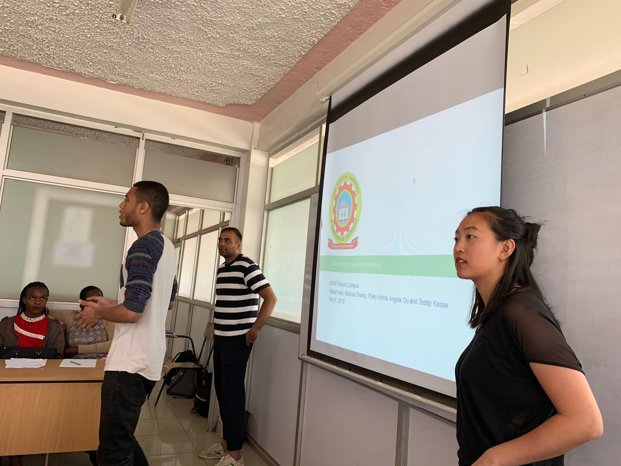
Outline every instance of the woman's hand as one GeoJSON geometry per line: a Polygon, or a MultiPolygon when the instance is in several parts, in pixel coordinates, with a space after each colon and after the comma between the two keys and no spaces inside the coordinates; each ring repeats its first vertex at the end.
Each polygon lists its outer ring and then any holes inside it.
{"type": "Polygon", "coordinates": [[[494,456],[492,449],[485,451],[485,453],[471,465],[473,466],[505,466],[497,460],[494,456]]]}

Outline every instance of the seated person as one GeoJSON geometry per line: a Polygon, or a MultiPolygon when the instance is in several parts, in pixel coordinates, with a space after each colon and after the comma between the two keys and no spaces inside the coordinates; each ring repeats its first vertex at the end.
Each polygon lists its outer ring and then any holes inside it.
{"type": "MultiPolygon", "coordinates": [[[[106,356],[111,344],[114,332],[114,323],[103,320],[98,321],[94,327],[88,330],[81,330],[76,324],[75,317],[79,311],[70,312],[62,311],[53,314],[64,323],[66,330],[66,336],[67,346],[64,351],[65,357],[80,359],[96,359],[106,356]]],[[[103,292],[97,286],[87,286],[80,291],[79,298],[83,300],[95,296],[103,296],[103,292]]],[[[85,307],[80,304],[82,310],[85,307]]]]}
{"type": "MultiPolygon", "coordinates": [[[[56,349],[58,355],[62,356],[65,345],[65,337],[62,323],[52,317],[48,317],[47,302],[49,298],[49,290],[43,282],[32,282],[25,286],[21,293],[17,313],[15,317],[8,317],[0,321],[0,345],[18,347],[51,348],[56,349]]],[[[22,466],[22,456],[9,456],[9,466],[22,466]]]]}
{"type": "MultiPolygon", "coordinates": [[[[81,330],[76,324],[75,317],[80,311],[67,312],[69,311],[61,311],[54,314],[65,324],[67,345],[65,349],[65,357],[79,359],[94,359],[106,356],[111,344],[114,331],[114,323],[107,321],[99,320],[94,327],[88,330],[81,330]]],[[[103,292],[100,288],[91,285],[83,288],[80,292],[79,299],[84,300],[94,296],[103,296],[103,292]]],[[[95,466],[98,464],[96,451],[87,451],[91,464],[95,466]]],[[[80,305],[80,310],[84,309],[84,305],[80,305]]]]}
{"type": "Polygon", "coordinates": [[[55,348],[60,358],[64,352],[65,342],[65,335],[62,323],[52,317],[48,317],[47,303],[49,296],[49,290],[43,282],[32,282],[25,286],[21,293],[16,316],[4,318],[0,323],[0,346],[42,348],[55,348]]]}

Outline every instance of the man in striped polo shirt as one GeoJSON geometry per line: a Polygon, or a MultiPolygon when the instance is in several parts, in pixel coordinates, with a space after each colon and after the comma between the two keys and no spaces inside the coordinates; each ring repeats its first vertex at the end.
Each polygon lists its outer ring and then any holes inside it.
{"type": "Polygon", "coordinates": [[[245,387],[244,382],[247,362],[254,342],[273,310],[277,299],[269,283],[262,273],[257,264],[241,253],[242,234],[237,228],[229,227],[223,229],[218,239],[219,252],[225,261],[218,269],[216,281],[216,304],[214,318],[214,379],[223,427],[223,440],[200,453],[200,457],[206,459],[221,459],[217,466],[243,466],[242,445],[245,434],[245,387]],[[259,309],[259,296],[263,300],[259,309]]]}

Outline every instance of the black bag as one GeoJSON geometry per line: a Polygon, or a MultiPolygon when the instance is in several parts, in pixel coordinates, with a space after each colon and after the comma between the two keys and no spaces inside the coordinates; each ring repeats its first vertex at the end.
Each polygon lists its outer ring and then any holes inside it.
{"type": "MultiPolygon", "coordinates": [[[[188,362],[197,363],[198,361],[195,354],[192,350],[186,350],[178,353],[172,360],[172,362],[188,362]]],[[[163,384],[167,385],[171,385],[173,378],[180,372],[186,369],[174,368],[167,372],[164,378],[163,384]]]]}
{"type": "Polygon", "coordinates": [[[198,375],[196,391],[194,398],[193,411],[203,417],[208,417],[212,378],[212,373],[208,372],[207,369],[202,369],[198,375]]]}
{"type": "Polygon", "coordinates": [[[186,398],[192,398],[195,396],[197,385],[197,379],[202,369],[200,368],[190,368],[186,369],[177,369],[171,380],[170,384],[166,391],[167,394],[175,397],[186,398]]]}
{"type": "MultiPolygon", "coordinates": [[[[207,361],[204,368],[201,370],[196,379],[197,384],[194,398],[193,411],[203,417],[208,417],[212,378],[212,374],[207,370],[213,351],[213,345],[212,343],[209,353],[207,361]]],[[[203,343],[203,349],[205,343],[206,339],[203,343]]]]}

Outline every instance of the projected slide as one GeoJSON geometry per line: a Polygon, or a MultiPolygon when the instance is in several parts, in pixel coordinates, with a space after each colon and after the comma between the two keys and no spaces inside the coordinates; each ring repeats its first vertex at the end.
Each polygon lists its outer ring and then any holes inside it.
{"type": "MultiPolygon", "coordinates": [[[[472,284],[456,277],[452,254],[454,230],[465,213],[474,206],[499,204],[501,121],[498,117],[498,108],[502,108],[503,91],[501,89],[374,137],[327,154],[320,226],[317,305],[321,310],[315,321],[315,348],[326,351],[326,345],[332,346],[331,354],[360,365],[362,355],[376,359],[378,365],[392,364],[394,376],[407,380],[411,379],[410,368],[452,382],[455,360],[473,335],[466,322],[473,291],[472,284]]],[[[374,367],[373,360],[364,365],[374,367]]]]}

